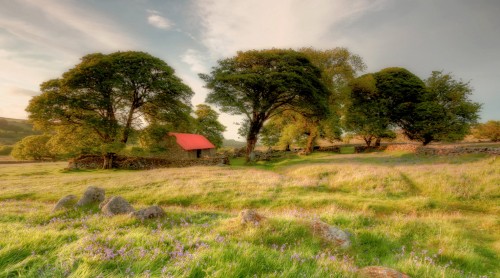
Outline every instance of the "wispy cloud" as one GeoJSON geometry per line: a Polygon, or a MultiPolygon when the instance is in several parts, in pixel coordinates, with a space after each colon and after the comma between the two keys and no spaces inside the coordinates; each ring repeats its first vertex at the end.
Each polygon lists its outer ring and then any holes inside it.
{"type": "Polygon", "coordinates": [[[189,65],[192,72],[197,73],[203,73],[207,72],[207,68],[205,65],[205,60],[204,58],[199,51],[192,49],[188,49],[181,57],[182,61],[189,65]]]}
{"type": "Polygon", "coordinates": [[[41,1],[31,0],[22,0],[18,1],[13,1],[8,3],[10,12],[0,13],[0,27],[4,28],[7,32],[28,43],[56,49],[69,54],[78,55],[83,51],[87,52],[100,50],[101,51],[108,51],[119,50],[125,45],[129,47],[137,47],[136,42],[117,24],[110,20],[103,14],[96,10],[90,9],[82,5],[77,1],[64,1],[64,2],[52,0],[41,1]]]}
{"type": "Polygon", "coordinates": [[[16,87],[9,87],[11,88],[7,88],[7,93],[14,96],[22,96],[31,97],[35,96],[39,94],[40,93],[32,90],[16,87]]]}
{"type": "Polygon", "coordinates": [[[147,10],[148,14],[149,14],[148,19],[148,23],[153,26],[160,29],[168,30],[172,28],[173,24],[169,19],[161,15],[161,13],[155,10],[147,10]]]}
{"type": "Polygon", "coordinates": [[[264,0],[244,1],[222,0],[199,0],[197,7],[203,30],[202,41],[216,57],[234,55],[237,50],[277,47],[299,47],[313,45],[321,47],[331,47],[338,46],[338,41],[343,35],[339,27],[342,24],[346,24],[367,12],[379,7],[385,0],[374,1],[368,0],[354,0],[350,1],[332,0],[303,1],[299,0],[280,0],[270,1],[264,0]]]}

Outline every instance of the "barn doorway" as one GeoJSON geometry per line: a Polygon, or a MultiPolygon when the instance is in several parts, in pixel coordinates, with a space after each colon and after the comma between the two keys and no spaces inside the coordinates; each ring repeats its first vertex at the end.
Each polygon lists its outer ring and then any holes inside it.
{"type": "Polygon", "coordinates": [[[196,156],[197,158],[201,158],[201,155],[202,151],[203,150],[200,149],[196,150],[196,156]]]}

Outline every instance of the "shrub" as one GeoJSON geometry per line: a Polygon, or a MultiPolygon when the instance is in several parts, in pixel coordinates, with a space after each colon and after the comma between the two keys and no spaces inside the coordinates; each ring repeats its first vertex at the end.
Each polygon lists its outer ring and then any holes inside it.
{"type": "Polygon", "coordinates": [[[474,137],[482,139],[488,139],[494,142],[496,142],[500,141],[500,121],[494,121],[492,120],[482,124],[478,124],[475,128],[472,133],[473,133],[474,137]]]}
{"type": "Polygon", "coordinates": [[[10,155],[12,151],[13,147],[12,146],[8,146],[7,145],[3,146],[0,146],[0,155],[10,155]]]}
{"type": "Polygon", "coordinates": [[[14,145],[11,154],[15,159],[30,160],[30,159],[37,160],[54,159],[55,155],[51,151],[47,143],[50,139],[50,136],[46,135],[32,135],[26,137],[14,145]]]}

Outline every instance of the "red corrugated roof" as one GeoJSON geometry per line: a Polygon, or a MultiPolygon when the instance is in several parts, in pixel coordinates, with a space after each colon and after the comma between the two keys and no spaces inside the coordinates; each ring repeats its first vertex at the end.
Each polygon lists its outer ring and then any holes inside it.
{"type": "Polygon", "coordinates": [[[203,136],[198,134],[176,133],[170,132],[169,135],[171,136],[175,136],[176,138],[176,142],[185,150],[207,149],[211,149],[216,147],[210,142],[210,141],[203,136]]]}

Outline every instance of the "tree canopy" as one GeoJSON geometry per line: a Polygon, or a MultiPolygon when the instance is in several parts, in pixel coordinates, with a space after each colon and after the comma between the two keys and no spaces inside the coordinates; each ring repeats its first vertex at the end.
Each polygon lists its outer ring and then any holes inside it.
{"type": "Polygon", "coordinates": [[[222,147],[224,138],[222,133],[227,129],[218,120],[218,113],[209,106],[205,104],[200,104],[196,106],[195,115],[196,115],[194,133],[200,134],[204,136],[218,148],[222,147]]]}
{"type": "Polygon", "coordinates": [[[399,126],[408,138],[420,141],[425,145],[433,141],[448,141],[461,140],[469,132],[471,124],[476,122],[481,105],[468,99],[472,91],[468,83],[455,80],[451,75],[435,71],[425,82],[404,68],[387,68],[375,73],[363,76],[350,83],[352,104],[349,108],[346,118],[346,127],[359,135],[363,136],[369,146],[371,137],[378,138],[389,135],[390,127],[399,126]]]}
{"type": "Polygon", "coordinates": [[[26,110],[29,114],[29,118],[37,128],[50,129],[56,126],[77,126],[93,132],[99,140],[94,143],[100,146],[102,151],[106,156],[104,168],[110,168],[114,152],[122,147],[128,140],[134,126],[138,126],[144,121],[148,122],[159,121],[165,122],[178,121],[188,117],[191,110],[190,98],[193,94],[190,88],[186,85],[174,74],[174,70],[163,61],[144,52],[127,51],[108,54],[94,53],[82,57],[80,63],[63,74],[61,78],[50,80],[41,84],[42,94],[33,98],[26,110]]]}
{"type": "Polygon", "coordinates": [[[370,146],[373,139],[379,140],[384,137],[392,136],[390,129],[391,124],[390,111],[376,86],[376,81],[373,74],[366,74],[350,82],[349,86],[351,91],[349,104],[345,114],[344,123],[346,130],[362,137],[366,144],[370,146]]]}
{"type": "Polygon", "coordinates": [[[254,150],[258,135],[265,121],[281,113],[285,110],[294,110],[309,116],[323,115],[328,113],[328,98],[329,92],[321,80],[321,71],[313,65],[305,55],[293,50],[271,49],[269,50],[254,50],[243,52],[238,52],[235,57],[219,60],[217,66],[213,68],[210,74],[201,74],[200,76],[206,83],[206,88],[210,89],[206,102],[220,107],[220,111],[235,115],[243,115],[248,123],[246,158],[250,162],[250,153],[254,150]]]}
{"type": "Polygon", "coordinates": [[[451,74],[445,74],[441,71],[434,71],[429,78],[425,80],[426,89],[424,97],[421,102],[416,105],[414,113],[405,128],[405,133],[410,139],[422,141],[424,145],[432,141],[454,141],[461,140],[470,132],[471,126],[477,122],[478,117],[478,113],[481,107],[479,103],[472,102],[469,98],[472,93],[472,89],[469,84],[459,80],[455,80],[451,74]]]}

